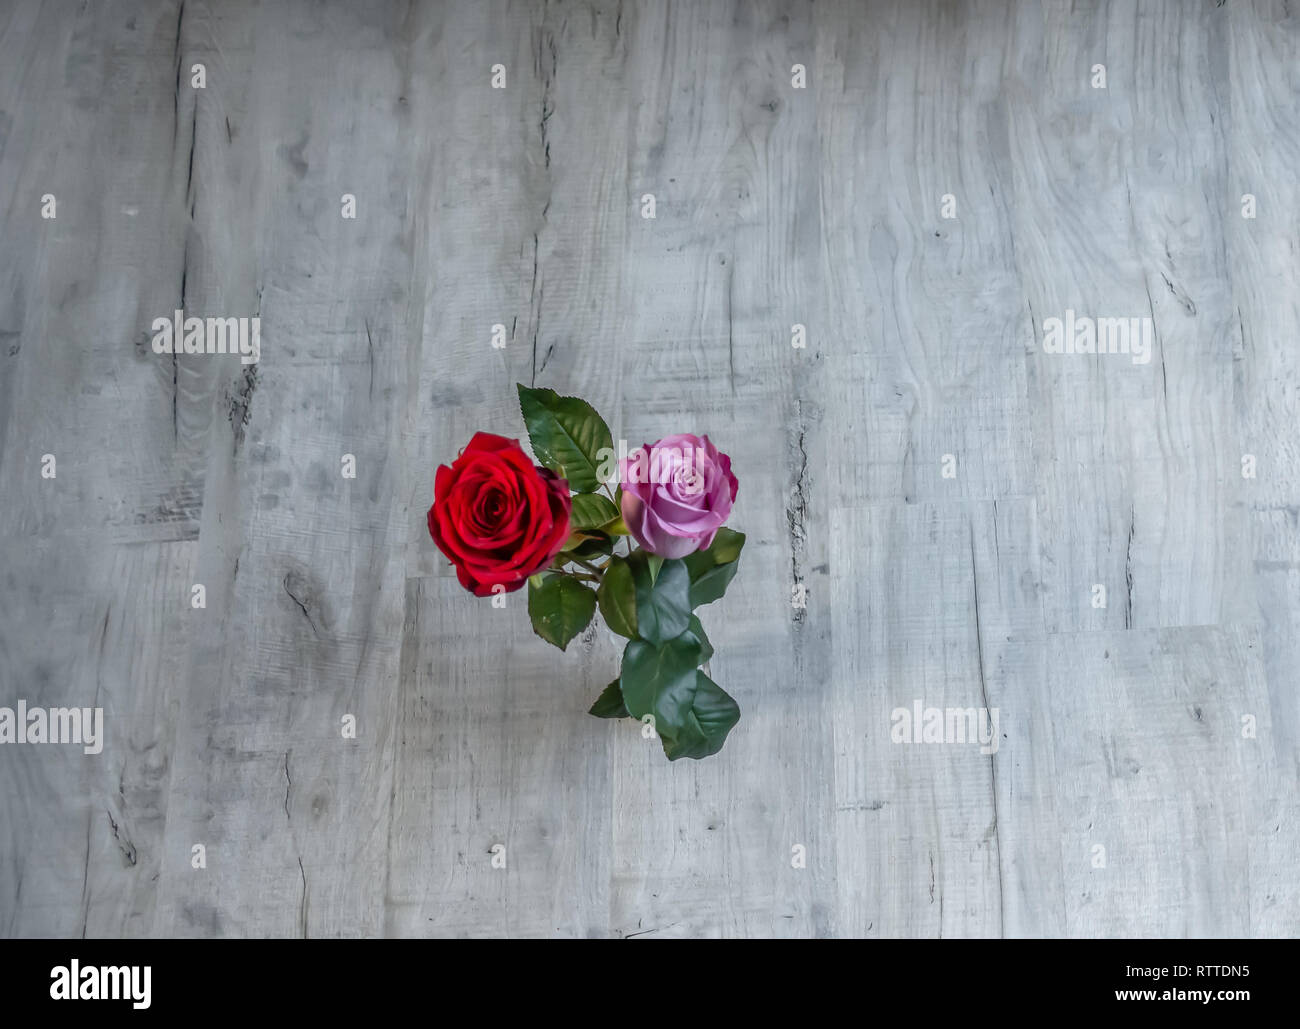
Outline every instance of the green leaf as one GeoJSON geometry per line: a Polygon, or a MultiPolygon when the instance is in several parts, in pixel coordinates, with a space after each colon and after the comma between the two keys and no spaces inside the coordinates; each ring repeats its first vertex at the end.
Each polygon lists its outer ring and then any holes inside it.
{"type": "Polygon", "coordinates": [[[600,610],[608,627],[615,633],[630,639],[637,636],[637,617],[636,594],[632,570],[625,559],[613,556],[607,566],[597,593],[600,610]]]}
{"type": "Polygon", "coordinates": [[[689,714],[683,727],[672,738],[659,732],[666,756],[671,761],[686,757],[698,760],[716,754],[722,747],[729,732],[739,722],[740,710],[737,702],[701,671],[696,671],[696,686],[689,714]]]}
{"type": "Polygon", "coordinates": [[[585,530],[571,533],[566,540],[562,550],[558,553],[552,563],[552,568],[561,568],[576,556],[590,560],[602,555],[608,556],[613,552],[614,540],[605,533],[597,530],[585,530]]]}
{"type": "Polygon", "coordinates": [[[621,666],[620,685],[625,705],[632,716],[639,719],[650,713],[667,728],[682,724],[694,690],[694,679],[701,651],[700,642],[688,634],[683,634],[658,646],[641,639],[631,640],[625,648],[621,666]]]}
{"type": "Polygon", "coordinates": [[[685,565],[679,559],[666,561],[638,549],[627,559],[635,587],[638,636],[654,644],[660,644],[680,635],[688,628],[691,611],[689,600],[690,579],[685,565]],[[658,564],[658,575],[653,574],[658,564]]]}
{"type": "Polygon", "coordinates": [[[577,580],[563,574],[546,576],[539,587],[530,579],[528,597],[528,610],[534,631],[543,639],[564,650],[569,642],[588,626],[596,609],[596,594],[577,580]]]}
{"type": "Polygon", "coordinates": [[[713,655],[714,651],[704,631],[702,624],[697,616],[692,613],[686,632],[694,636],[701,645],[701,653],[699,661],[701,665],[710,660],[713,655]]]}
{"type": "Polygon", "coordinates": [[[583,531],[574,531],[569,534],[564,543],[560,552],[561,554],[570,553],[575,550],[584,542],[592,538],[595,534],[583,531]]]}
{"type": "Polygon", "coordinates": [[[535,456],[542,465],[565,478],[573,490],[579,493],[593,493],[601,483],[596,472],[604,457],[613,452],[612,436],[608,426],[590,404],[576,397],[561,397],[550,389],[526,387],[517,383],[521,411],[535,456]]]}
{"type": "Polygon", "coordinates": [[[620,687],[620,683],[617,678],[605,688],[589,710],[589,714],[599,718],[623,718],[630,717],[624,703],[620,687]]]}
{"type": "Polygon", "coordinates": [[[601,529],[619,518],[619,511],[606,496],[594,493],[572,496],[572,511],[569,530],[574,531],[601,529]]]}
{"type": "Polygon", "coordinates": [[[722,526],[717,532],[711,545],[707,550],[697,551],[683,559],[690,576],[690,605],[692,609],[712,602],[722,597],[738,568],[738,560],[746,538],[744,534],[722,526]]]}
{"type": "Polygon", "coordinates": [[[633,718],[642,719],[648,714],[653,716],[655,729],[670,760],[686,757],[698,759],[717,753],[730,730],[739,721],[740,711],[735,701],[697,667],[702,653],[701,644],[690,631],[659,646],[640,640],[632,640],[625,649],[619,682],[626,709],[633,718]]]}
{"type": "Polygon", "coordinates": [[[598,557],[612,555],[613,547],[613,540],[602,533],[587,534],[587,538],[571,551],[572,555],[591,561],[598,557]]]}

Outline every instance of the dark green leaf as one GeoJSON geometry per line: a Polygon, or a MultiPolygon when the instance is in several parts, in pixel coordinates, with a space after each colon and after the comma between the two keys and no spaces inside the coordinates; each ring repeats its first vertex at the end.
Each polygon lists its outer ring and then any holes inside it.
{"type": "Polygon", "coordinates": [[[534,631],[543,639],[564,650],[569,642],[587,627],[596,609],[596,593],[577,580],[562,574],[545,576],[539,586],[530,579],[528,597],[528,610],[534,631]]]}
{"type": "Polygon", "coordinates": [[[563,552],[570,557],[576,556],[590,561],[603,555],[606,556],[611,554],[613,550],[613,540],[604,534],[597,532],[584,532],[580,541],[570,549],[563,552]]]}
{"type": "Polygon", "coordinates": [[[597,535],[583,541],[573,552],[578,557],[590,561],[598,557],[612,555],[613,547],[613,540],[603,535],[597,535]]]}
{"type": "Polygon", "coordinates": [[[521,411],[535,456],[541,464],[565,478],[572,489],[580,493],[592,493],[601,484],[596,471],[602,461],[613,449],[611,431],[598,413],[585,401],[575,397],[562,397],[549,389],[527,387],[517,384],[521,411]]]}
{"type": "Polygon", "coordinates": [[[696,671],[696,686],[689,715],[681,728],[671,738],[663,732],[659,732],[666,756],[671,760],[687,757],[698,760],[716,754],[722,747],[729,732],[739,722],[740,710],[737,702],[701,671],[696,671]]]}
{"type": "Polygon", "coordinates": [[[709,661],[714,651],[704,631],[702,624],[697,616],[692,614],[690,618],[687,633],[694,635],[701,646],[700,665],[709,661]]]}
{"type": "Polygon", "coordinates": [[[627,559],[635,585],[638,635],[649,642],[658,644],[674,638],[687,629],[691,611],[689,597],[690,581],[686,566],[679,560],[665,561],[638,549],[627,559]],[[655,565],[659,566],[658,575],[654,575],[655,565]]]}
{"type": "Polygon", "coordinates": [[[635,587],[631,568],[623,558],[613,556],[607,566],[597,594],[601,613],[611,631],[630,639],[637,635],[637,616],[635,587]]]}
{"type": "Polygon", "coordinates": [[[722,526],[718,531],[710,547],[706,550],[696,552],[683,559],[690,576],[690,605],[693,609],[721,598],[738,568],[738,560],[746,538],[744,534],[722,526]]]}
{"type": "Polygon", "coordinates": [[[658,646],[641,639],[631,640],[626,646],[621,666],[620,685],[625,704],[630,714],[639,719],[650,713],[667,726],[681,725],[689,708],[701,648],[699,642],[689,634],[683,634],[658,646]]]}
{"type": "Polygon", "coordinates": [[[570,523],[570,531],[600,529],[619,518],[619,511],[606,496],[595,493],[579,494],[572,497],[572,511],[570,523]]]}
{"type": "Polygon", "coordinates": [[[655,729],[670,760],[686,757],[703,758],[720,750],[729,731],[739,721],[740,713],[737,703],[697,667],[702,655],[701,644],[692,632],[685,632],[678,637],[658,646],[639,640],[632,640],[625,649],[620,676],[620,686],[627,711],[635,718],[642,719],[648,714],[653,716],[655,729]]]}
{"type": "Polygon", "coordinates": [[[551,568],[560,569],[576,558],[580,558],[591,561],[599,557],[612,554],[614,541],[607,533],[596,530],[573,531],[566,540],[563,548],[552,561],[551,568]]]}
{"type": "Polygon", "coordinates": [[[589,710],[589,714],[599,718],[625,718],[630,716],[624,704],[619,681],[617,678],[605,688],[589,710]]]}

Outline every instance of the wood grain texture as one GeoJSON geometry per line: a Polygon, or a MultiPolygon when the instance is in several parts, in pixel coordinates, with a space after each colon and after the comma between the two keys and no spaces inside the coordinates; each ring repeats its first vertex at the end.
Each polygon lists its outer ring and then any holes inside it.
{"type": "Polygon", "coordinates": [[[10,936],[562,936],[566,937],[1295,936],[1300,930],[1300,322],[1300,17],[1284,3],[575,2],[71,4],[15,0],[0,11],[0,705],[104,707],[104,747],[0,746],[0,932],[10,936]],[[702,617],[716,649],[710,674],[741,703],[742,722],[716,758],[670,764],[634,724],[592,720],[584,711],[617,670],[619,642],[597,625],[560,654],[531,634],[521,593],[500,610],[463,592],[424,528],[435,473],[477,429],[520,436],[516,381],[587,397],[632,447],[675,431],[707,432],[731,457],[742,485],[732,523],[749,536],[738,580],[702,617]],[[152,353],[150,324],[179,307],[199,316],[261,317],[262,358],[152,353]],[[1152,360],[1045,353],[1042,323],[1066,313],[1152,319],[1152,360]],[[897,710],[998,709],[997,746],[894,742],[897,710]]]}

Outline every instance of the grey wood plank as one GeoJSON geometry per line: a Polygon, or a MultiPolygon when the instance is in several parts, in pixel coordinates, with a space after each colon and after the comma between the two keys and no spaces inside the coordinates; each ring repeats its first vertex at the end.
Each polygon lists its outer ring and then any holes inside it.
{"type": "Polygon", "coordinates": [[[602,309],[593,299],[615,289],[626,206],[622,195],[621,124],[603,124],[599,114],[626,119],[620,104],[604,105],[587,77],[618,54],[613,16],[599,19],[547,9],[465,4],[423,14],[429,50],[413,99],[417,109],[440,112],[441,131],[424,137],[420,182],[430,183],[416,202],[417,261],[427,286],[413,344],[420,355],[418,418],[411,427],[408,560],[401,684],[401,744],[396,761],[384,907],[386,931],[398,935],[607,935],[609,919],[608,821],[607,727],[584,713],[618,667],[614,645],[589,633],[561,656],[535,636],[527,622],[525,593],[510,594],[503,609],[465,594],[423,526],[437,465],[450,462],[477,430],[525,439],[514,383],[576,387],[553,379],[553,367],[591,368],[587,394],[609,412],[610,375],[617,306],[602,309]],[[491,89],[491,68],[505,64],[506,89],[491,89]],[[491,347],[492,325],[508,329],[504,348],[491,347]],[[591,152],[613,139],[607,161],[592,161],[591,152]],[[495,216],[466,198],[484,195],[495,216]],[[576,144],[568,148],[551,143],[558,135],[576,144]]]}
{"type": "Polygon", "coordinates": [[[710,675],[740,703],[743,720],[721,754],[705,763],[665,764],[657,742],[619,732],[611,755],[614,790],[614,857],[611,932],[621,936],[826,936],[834,928],[834,868],[831,832],[827,660],[826,507],[813,508],[810,498],[824,486],[818,318],[824,308],[816,125],[813,92],[790,89],[792,53],[813,64],[814,26],[810,7],[699,5],[689,8],[639,4],[630,23],[628,91],[633,98],[628,174],[631,197],[656,196],[656,218],[632,217],[628,230],[624,285],[627,306],[620,434],[633,446],[676,432],[706,433],[731,457],[740,485],[732,526],[748,534],[741,570],[726,599],[701,611],[716,651],[710,675]],[[793,323],[809,323],[813,341],[803,350],[790,346],[793,323]],[[810,591],[806,609],[791,605],[796,582],[810,591]],[[725,87],[727,104],[700,102],[725,87]]]}
{"type": "Polygon", "coordinates": [[[394,769],[384,882],[384,931],[395,936],[497,936],[602,937],[608,934],[610,874],[609,725],[587,716],[585,710],[606,682],[613,649],[584,636],[561,655],[535,636],[523,615],[524,599],[518,592],[507,597],[505,608],[494,608],[489,599],[467,602],[454,578],[424,577],[407,581],[407,632],[403,649],[398,758],[394,769]]]}
{"type": "Polygon", "coordinates": [[[1294,340],[1300,327],[1300,311],[1289,283],[1298,274],[1294,211],[1300,203],[1300,188],[1285,168],[1294,167],[1300,140],[1296,103],[1300,88],[1295,69],[1300,51],[1300,26],[1273,7],[1262,5],[1233,12],[1217,56],[1217,71],[1226,82],[1223,128],[1230,202],[1253,193],[1259,206],[1254,219],[1226,216],[1223,227],[1232,295],[1240,322],[1233,343],[1233,426],[1241,456],[1252,454],[1258,467],[1254,478],[1231,473],[1234,501],[1248,517],[1253,598],[1241,601],[1241,617],[1258,626],[1272,728],[1260,741],[1268,756],[1252,794],[1258,806],[1251,847],[1251,931],[1259,934],[1291,936],[1300,922],[1300,898],[1285,886],[1300,846],[1300,637],[1296,627],[1300,561],[1300,502],[1294,470],[1297,466],[1296,434],[1278,427],[1296,425],[1299,370],[1294,340]]]}
{"type": "Polygon", "coordinates": [[[102,754],[85,756],[79,748],[4,749],[3,816],[16,835],[5,853],[0,918],[11,933],[29,935],[143,935],[154,931],[176,709],[201,488],[201,454],[212,390],[173,411],[172,369],[147,358],[140,320],[160,283],[175,291],[184,229],[172,185],[174,133],[172,62],[130,59],[163,29],[167,12],[123,12],[21,5],[7,10],[3,33],[5,133],[3,161],[5,239],[30,241],[4,262],[4,365],[0,395],[0,471],[4,533],[2,548],[6,579],[2,704],[103,707],[105,722],[102,754]],[[96,104],[111,83],[141,102],[100,112],[96,104]],[[57,218],[40,219],[41,196],[55,196],[57,218]],[[39,475],[45,452],[57,459],[53,479],[39,475]],[[175,432],[182,414],[187,432],[183,442],[175,432]],[[98,183],[84,174],[91,167],[103,173],[98,183]]]}
{"type": "Polygon", "coordinates": [[[1043,703],[1044,639],[1034,547],[1033,502],[1022,500],[1010,506],[883,505],[835,511],[832,532],[836,551],[848,556],[835,564],[834,689],[836,836],[842,933],[859,937],[1057,935],[1062,931],[1061,908],[1044,900],[1061,894],[1052,770],[1054,713],[1043,703]],[[950,711],[962,711],[946,734],[922,733],[931,708],[947,723],[950,711]]]}
{"type": "Polygon", "coordinates": [[[374,47],[395,31],[388,19],[335,7],[302,13],[302,21],[253,7],[194,24],[197,52],[212,54],[211,89],[198,97],[199,123],[218,126],[195,143],[194,218],[206,258],[191,274],[199,292],[262,318],[263,348],[255,376],[244,373],[219,405],[207,454],[198,571],[208,589],[208,610],[194,621],[173,773],[160,892],[159,931],[181,935],[379,935],[383,930],[383,863],[396,736],[397,678],[404,615],[405,507],[398,499],[410,351],[403,341],[410,307],[405,208],[392,200],[405,190],[409,140],[399,116],[334,122],[333,111],[363,109],[380,97],[399,110],[408,49],[387,60],[373,61],[374,47]],[[356,223],[340,217],[343,192],[358,197],[356,223]],[[189,857],[196,843],[206,847],[207,868],[194,870],[189,857]],[[231,116],[205,112],[228,90],[231,116]],[[344,716],[356,719],[356,739],[343,736],[344,716]],[[241,198],[241,183],[255,183],[254,203],[241,198]],[[355,478],[344,477],[344,455],[355,457],[355,478]],[[205,194],[204,174],[222,185],[205,194]]]}
{"type": "Polygon", "coordinates": [[[1260,739],[1243,739],[1241,715],[1262,710],[1265,688],[1254,630],[1225,626],[1057,635],[1053,638],[1049,667],[1052,707],[1057,723],[1057,775],[1068,930],[1079,936],[1240,936],[1266,934],[1269,926],[1252,923],[1257,887],[1251,874],[1251,848],[1260,837],[1251,785],[1262,783],[1267,719],[1261,719],[1260,739]]]}
{"type": "Polygon", "coordinates": [[[1033,493],[1034,486],[1023,335],[1026,314],[1013,234],[1004,109],[1006,83],[998,59],[1008,44],[1010,9],[995,5],[978,10],[882,3],[867,19],[853,3],[818,7],[818,112],[823,168],[822,199],[829,287],[827,409],[843,419],[833,457],[834,502],[964,500],[1033,493]],[[952,196],[956,218],[943,218],[944,197],[952,196]],[[955,475],[944,477],[945,459],[951,456],[955,475]]]}
{"type": "Polygon", "coordinates": [[[38,761],[16,744],[0,748],[0,808],[4,814],[4,932],[10,936],[140,936],[153,932],[176,719],[188,617],[188,588],[196,543],[189,542],[106,548],[64,539],[49,545],[5,549],[6,593],[27,610],[45,612],[43,634],[2,619],[0,650],[5,659],[5,705],[12,707],[19,696],[31,707],[103,708],[98,754],[86,754],[83,747],[41,746],[38,761]]]}

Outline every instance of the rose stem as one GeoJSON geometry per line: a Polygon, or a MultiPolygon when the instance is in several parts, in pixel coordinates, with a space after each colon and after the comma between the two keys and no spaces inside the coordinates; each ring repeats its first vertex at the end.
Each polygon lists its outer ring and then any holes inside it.
{"type": "MultiPolygon", "coordinates": [[[[571,560],[575,563],[581,565],[598,576],[602,573],[602,569],[578,557],[574,556],[571,560]]],[[[598,577],[596,581],[600,581],[598,577]]]]}

